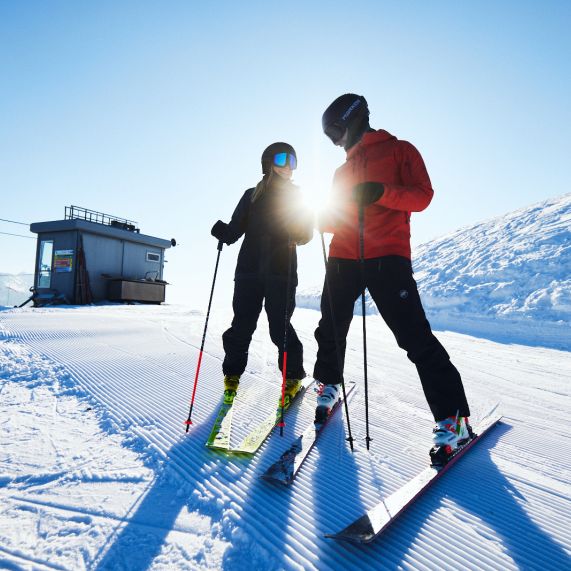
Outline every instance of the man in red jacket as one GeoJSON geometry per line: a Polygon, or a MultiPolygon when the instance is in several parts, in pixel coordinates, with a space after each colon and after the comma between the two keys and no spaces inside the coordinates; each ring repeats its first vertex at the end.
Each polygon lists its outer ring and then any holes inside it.
{"type": "Polygon", "coordinates": [[[315,334],[319,346],[313,377],[324,385],[317,402],[316,422],[322,422],[340,396],[347,336],[357,298],[366,287],[385,321],[395,336],[397,342],[416,366],[425,395],[436,422],[433,438],[436,446],[450,446],[451,451],[469,437],[467,418],[470,414],[461,378],[444,348],[432,332],[421,303],[411,265],[410,222],[411,212],[423,211],[430,203],[434,192],[421,155],[412,144],[398,139],[386,131],[370,129],[369,112],[365,97],[353,94],[345,94],[335,100],[323,114],[323,130],[336,146],[343,146],[347,153],[346,162],[337,169],[334,178],[331,207],[319,222],[319,231],[333,233],[321,303],[322,316],[315,334]]]}

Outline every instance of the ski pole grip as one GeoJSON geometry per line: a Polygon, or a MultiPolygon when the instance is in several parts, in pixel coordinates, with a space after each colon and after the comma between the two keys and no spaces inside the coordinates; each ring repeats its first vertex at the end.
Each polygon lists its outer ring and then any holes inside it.
{"type": "Polygon", "coordinates": [[[218,251],[222,251],[223,246],[223,242],[221,239],[218,243],[217,249],[218,251]]]}

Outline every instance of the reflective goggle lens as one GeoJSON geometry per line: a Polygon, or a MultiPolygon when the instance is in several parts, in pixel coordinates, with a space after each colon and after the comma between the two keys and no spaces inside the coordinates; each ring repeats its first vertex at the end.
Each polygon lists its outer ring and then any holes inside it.
{"type": "Polygon", "coordinates": [[[292,170],[295,170],[297,166],[297,161],[295,155],[288,153],[284,152],[282,153],[278,153],[274,155],[274,165],[280,167],[284,167],[289,165],[292,170]]]}

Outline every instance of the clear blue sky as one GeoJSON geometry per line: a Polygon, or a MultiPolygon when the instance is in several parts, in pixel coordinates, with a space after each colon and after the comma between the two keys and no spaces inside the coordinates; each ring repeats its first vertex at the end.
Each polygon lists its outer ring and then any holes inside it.
{"type": "MultiPolygon", "coordinates": [[[[312,203],[319,203],[327,194],[333,171],[344,159],[344,151],[332,146],[321,132],[320,119],[324,108],[338,95],[350,91],[365,95],[370,105],[372,127],[383,128],[416,145],[425,159],[436,193],[432,206],[412,219],[413,246],[465,226],[571,190],[569,164],[571,153],[571,1],[397,2],[284,2],[103,1],[81,2],[4,0],[0,5],[0,218],[29,222],[62,219],[65,205],[77,205],[137,220],[142,232],[164,238],[175,237],[181,245],[169,251],[165,277],[172,283],[169,301],[189,301],[199,308],[206,305],[217,247],[209,232],[216,219],[228,220],[243,191],[260,180],[260,153],[271,141],[286,140],[295,146],[300,162],[295,177],[312,203]]],[[[35,241],[0,234],[1,255],[0,272],[33,271],[35,241]]],[[[318,236],[300,251],[300,286],[321,285],[323,272],[318,236]]],[[[217,300],[229,304],[238,244],[223,250],[217,300]]],[[[0,222],[0,232],[26,233],[26,227],[0,222]]]]}

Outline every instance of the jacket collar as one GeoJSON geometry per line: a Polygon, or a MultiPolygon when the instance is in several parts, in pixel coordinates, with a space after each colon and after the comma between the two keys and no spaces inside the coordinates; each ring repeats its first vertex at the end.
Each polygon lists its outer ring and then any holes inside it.
{"type": "Polygon", "coordinates": [[[360,141],[348,150],[346,155],[347,159],[351,158],[361,151],[367,146],[391,140],[396,140],[395,136],[384,130],[380,129],[380,130],[366,132],[363,136],[360,141]]]}

